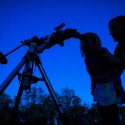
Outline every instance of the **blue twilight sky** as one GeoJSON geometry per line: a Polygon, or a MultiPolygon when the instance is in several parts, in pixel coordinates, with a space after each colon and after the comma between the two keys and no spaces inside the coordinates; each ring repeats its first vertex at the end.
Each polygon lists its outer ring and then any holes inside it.
{"type": "MultiPolygon", "coordinates": [[[[20,41],[30,38],[35,35],[39,37],[43,37],[50,34],[54,32],[54,28],[63,22],[66,24],[64,29],[69,28],[75,28],[81,33],[89,32],[89,31],[97,33],[100,37],[102,41],[103,46],[107,47],[112,53],[116,45],[113,40],[109,33],[108,28],[108,23],[110,19],[116,16],[121,15],[125,15],[125,0],[0,0],[0,50],[5,54],[17,46],[20,45],[20,41]]],[[[80,54],[80,44],[79,40],[75,39],[70,39],[65,41],[65,46],[63,47],[56,45],[48,50],[45,50],[41,55],[43,65],[46,72],[56,92],[60,92],[61,88],[68,87],[75,90],[76,95],[80,97],[84,102],[88,103],[92,103],[92,98],[90,90],[90,78],[86,70],[85,64],[83,59],[80,54]]],[[[22,47],[22,48],[13,53],[7,57],[8,61],[8,65],[0,65],[0,85],[7,76],[15,67],[20,61],[27,49],[27,47],[22,47]]],[[[16,77],[11,83],[6,90],[12,97],[16,95],[19,87],[19,83],[16,77]]],[[[122,78],[124,89],[125,85],[124,79],[125,75],[123,74],[122,78]]],[[[41,85],[46,91],[46,89],[43,83],[39,83],[37,85],[41,85]]],[[[37,68],[35,74],[39,75],[37,68]]]]}

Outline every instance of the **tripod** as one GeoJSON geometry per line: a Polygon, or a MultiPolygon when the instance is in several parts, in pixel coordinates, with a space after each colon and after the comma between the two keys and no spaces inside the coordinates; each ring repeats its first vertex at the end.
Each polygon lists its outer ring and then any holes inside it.
{"type": "Polygon", "coordinates": [[[48,36],[40,38],[40,39],[36,36],[35,36],[30,39],[23,41],[22,40],[22,44],[11,51],[4,55],[0,51],[0,63],[2,64],[6,64],[7,62],[6,56],[7,56],[21,47],[25,45],[29,47],[29,48],[26,54],[22,59],[20,62],[0,86],[0,95],[1,95],[11,82],[17,74],[18,76],[19,74],[19,79],[21,82],[17,96],[14,106],[12,118],[12,121],[15,120],[18,112],[18,109],[23,91],[24,90],[30,89],[31,84],[36,82],[40,80],[44,81],[46,86],[55,105],[57,112],[58,110],[60,120],[62,121],[63,125],[71,125],[71,123],[63,112],[61,108],[61,106],[57,97],[51,84],[43,67],[40,59],[38,53],[42,53],[45,49],[49,49],[50,48],[56,44],[59,44],[60,46],[64,46],[63,40],[73,38],[80,38],[80,36],[79,31],[78,33],[76,29],[71,29],[61,30],[65,25],[63,22],[62,24],[56,27],[55,30],[57,32],[52,33],[51,36],[48,36]],[[33,67],[34,63],[37,66],[42,76],[42,78],[41,79],[36,77],[32,75],[33,67]],[[23,72],[21,75],[19,72],[23,66],[25,67],[23,72]]]}
{"type": "Polygon", "coordinates": [[[40,81],[40,80],[44,81],[47,88],[54,103],[55,107],[59,114],[59,117],[63,124],[64,125],[70,125],[69,121],[63,112],[61,108],[61,106],[57,97],[52,86],[44,69],[42,65],[42,63],[39,56],[35,50],[36,45],[32,45],[34,46],[30,46],[29,49],[25,55],[20,62],[5,80],[1,85],[0,88],[0,95],[1,95],[11,82],[17,74],[18,75],[19,75],[19,79],[21,82],[17,96],[15,102],[11,119],[11,123],[13,124],[17,118],[18,114],[18,109],[20,102],[23,91],[24,90],[30,89],[31,84],[34,82],[40,81]],[[43,78],[38,78],[34,76],[32,76],[32,67],[34,63],[38,68],[42,77],[43,78]],[[22,74],[19,74],[19,71],[23,68],[21,67],[24,67],[24,70],[22,74]]]}

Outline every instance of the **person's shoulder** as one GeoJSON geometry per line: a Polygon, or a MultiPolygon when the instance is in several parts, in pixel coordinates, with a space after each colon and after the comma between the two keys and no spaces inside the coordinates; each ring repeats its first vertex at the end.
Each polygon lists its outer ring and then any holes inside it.
{"type": "Polygon", "coordinates": [[[97,50],[101,53],[109,53],[109,51],[106,47],[102,47],[97,50]]]}
{"type": "Polygon", "coordinates": [[[120,51],[122,47],[122,45],[118,44],[116,45],[118,46],[116,46],[114,51],[120,51]]]}
{"type": "Polygon", "coordinates": [[[104,58],[104,57],[108,57],[112,55],[112,53],[105,47],[101,47],[98,51],[98,55],[100,58],[100,56],[104,58]]]}
{"type": "Polygon", "coordinates": [[[123,46],[119,44],[118,43],[114,51],[114,55],[117,56],[122,56],[123,52],[123,46]]]}

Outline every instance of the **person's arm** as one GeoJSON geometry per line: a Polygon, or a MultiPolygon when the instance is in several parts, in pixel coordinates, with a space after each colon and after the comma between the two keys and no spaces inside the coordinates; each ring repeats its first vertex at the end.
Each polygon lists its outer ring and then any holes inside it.
{"type": "Polygon", "coordinates": [[[124,67],[124,60],[123,60],[120,58],[115,56],[108,51],[108,49],[104,48],[103,47],[100,51],[100,55],[102,62],[109,66],[115,66],[113,65],[118,66],[119,66],[123,65],[124,67]]]}

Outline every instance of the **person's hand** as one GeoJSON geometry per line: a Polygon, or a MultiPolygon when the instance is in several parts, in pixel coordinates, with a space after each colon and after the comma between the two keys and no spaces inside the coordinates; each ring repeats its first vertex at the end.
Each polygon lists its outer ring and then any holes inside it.
{"type": "Polygon", "coordinates": [[[59,31],[54,33],[53,33],[50,38],[51,44],[58,44],[62,46],[64,45],[63,41],[65,40],[64,36],[63,31],[59,31]]]}
{"type": "Polygon", "coordinates": [[[64,36],[66,39],[73,38],[79,38],[80,37],[80,33],[75,29],[67,29],[65,30],[64,31],[64,36]]]}

